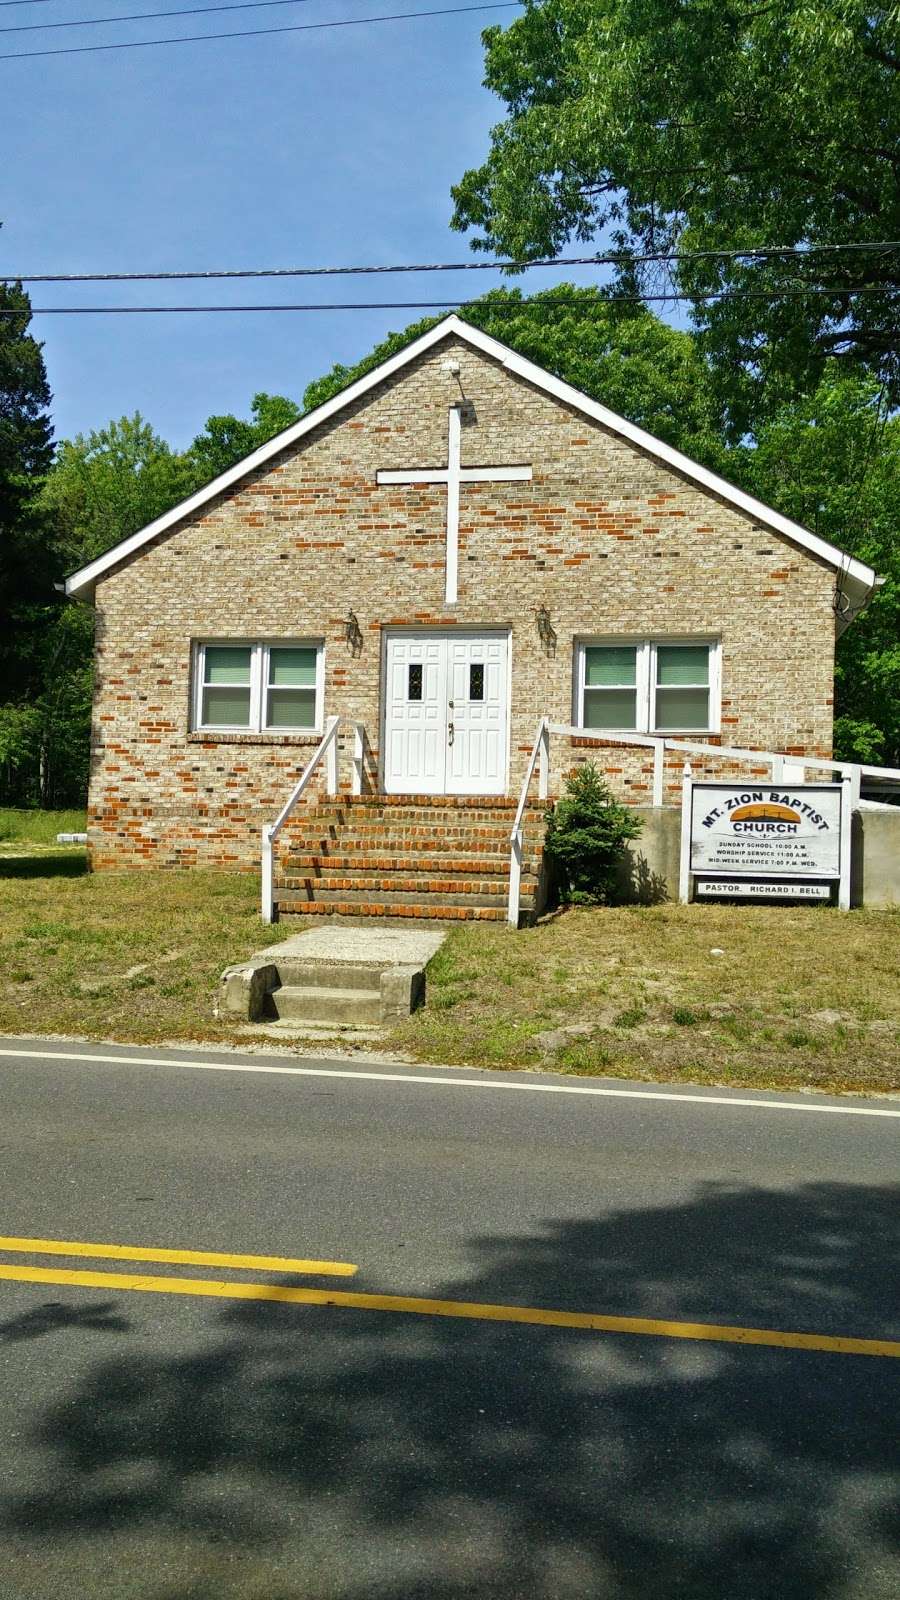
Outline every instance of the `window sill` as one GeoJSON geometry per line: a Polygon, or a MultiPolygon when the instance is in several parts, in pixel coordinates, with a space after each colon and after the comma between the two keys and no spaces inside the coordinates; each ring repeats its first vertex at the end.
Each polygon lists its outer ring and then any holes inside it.
{"type": "Polygon", "coordinates": [[[198,745],[235,745],[244,746],[261,745],[294,746],[314,748],[322,739],[323,733],[317,730],[252,732],[212,730],[191,730],[188,734],[188,743],[198,745]]]}

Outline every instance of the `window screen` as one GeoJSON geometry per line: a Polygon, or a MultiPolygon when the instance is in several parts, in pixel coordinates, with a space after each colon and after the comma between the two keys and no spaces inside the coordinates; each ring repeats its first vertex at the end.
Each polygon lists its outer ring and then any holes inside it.
{"type": "Polygon", "coordinates": [[[203,652],[204,674],[202,689],[202,721],[205,726],[216,728],[249,728],[251,719],[251,679],[252,649],[248,646],[207,646],[203,652]]]}
{"type": "Polygon", "coordinates": [[[270,728],[314,728],[316,722],[317,651],[314,646],[291,647],[273,646],[268,649],[268,674],[265,727],[270,728]]]}
{"type": "Polygon", "coordinates": [[[710,725],[709,683],[710,679],[709,645],[656,645],[655,711],[653,724],[655,731],[706,730],[710,725]]]}
{"type": "Polygon", "coordinates": [[[635,730],[637,726],[637,646],[587,646],[584,652],[584,691],[583,724],[586,728],[635,730]]]}

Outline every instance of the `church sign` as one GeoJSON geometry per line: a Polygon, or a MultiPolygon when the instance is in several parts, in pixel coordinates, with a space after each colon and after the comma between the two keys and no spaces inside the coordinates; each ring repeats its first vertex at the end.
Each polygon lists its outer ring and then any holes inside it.
{"type": "Polygon", "coordinates": [[[843,784],[727,783],[694,782],[686,780],[682,826],[682,899],[687,900],[691,877],[697,899],[734,898],[812,901],[830,899],[833,885],[840,884],[839,904],[849,905],[849,834],[850,810],[843,784]]]}

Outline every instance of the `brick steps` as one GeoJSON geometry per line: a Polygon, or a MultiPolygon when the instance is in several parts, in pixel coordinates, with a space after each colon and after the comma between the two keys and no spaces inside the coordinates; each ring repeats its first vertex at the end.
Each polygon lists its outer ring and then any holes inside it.
{"type": "Polygon", "coordinates": [[[505,921],[507,914],[506,907],[458,906],[451,906],[442,901],[434,900],[415,901],[403,896],[401,904],[393,904],[381,898],[375,901],[358,901],[340,900],[324,902],[318,899],[301,905],[283,904],[278,900],[279,915],[301,914],[305,916],[316,915],[385,918],[400,917],[415,920],[453,921],[458,920],[505,921]]]}
{"type": "Polygon", "coordinates": [[[315,885],[314,890],[300,889],[278,889],[278,903],[281,908],[302,911],[310,899],[317,904],[368,904],[376,900],[385,906],[438,902],[448,907],[463,908],[468,906],[487,908],[498,906],[505,910],[507,884],[481,890],[476,885],[472,893],[461,890],[457,881],[418,884],[409,881],[384,887],[380,881],[367,884],[357,881],[357,887],[345,887],[342,883],[334,887],[315,885]]]}
{"type": "MultiPolygon", "coordinates": [[[[417,794],[392,795],[386,794],[372,794],[357,795],[341,794],[332,800],[318,799],[305,808],[304,815],[332,816],[337,809],[343,812],[358,811],[394,814],[398,812],[425,812],[462,813],[467,817],[477,812],[514,814],[518,805],[517,798],[506,796],[465,796],[417,794]]],[[[526,806],[526,814],[542,815],[544,810],[542,804],[526,806]]]]}
{"type": "MultiPolygon", "coordinates": [[[[285,832],[276,869],[275,899],[279,914],[317,914],[442,919],[504,920],[507,914],[510,833],[517,802],[505,797],[475,797],[465,800],[443,797],[342,796],[329,804],[319,802],[294,817],[285,832]]],[[[545,808],[531,806],[525,816],[525,857],[522,864],[521,898],[523,917],[531,919],[539,907],[545,808]]]]}
{"type": "MultiPolygon", "coordinates": [[[[403,875],[372,871],[345,875],[340,873],[302,877],[284,877],[279,880],[279,897],[286,902],[289,896],[302,896],[319,899],[326,893],[359,894],[370,897],[374,894],[420,896],[425,895],[452,896],[461,903],[470,896],[492,899],[505,896],[508,890],[508,879],[467,879],[461,876],[434,878],[425,872],[403,875]]],[[[536,882],[523,880],[521,890],[522,898],[535,895],[536,882]]]]}
{"type": "MultiPolygon", "coordinates": [[[[402,875],[425,875],[431,878],[460,875],[480,875],[484,877],[499,878],[508,876],[509,857],[495,852],[465,855],[435,852],[429,845],[428,850],[411,853],[381,854],[371,850],[345,851],[342,839],[339,854],[320,851],[288,857],[283,863],[283,883],[294,877],[396,873],[402,875]]],[[[523,876],[529,869],[534,873],[538,871],[539,857],[532,855],[523,865],[523,876]]]]}

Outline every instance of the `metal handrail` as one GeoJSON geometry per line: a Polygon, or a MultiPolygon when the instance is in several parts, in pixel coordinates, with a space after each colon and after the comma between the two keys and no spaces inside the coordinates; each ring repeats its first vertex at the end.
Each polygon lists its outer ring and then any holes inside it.
{"type": "Polygon", "coordinates": [[[666,752],[702,755],[711,758],[761,763],[770,767],[772,782],[801,781],[806,768],[836,772],[849,779],[850,809],[878,806],[860,799],[861,779],[865,777],[900,784],[900,770],[827,758],[710,744],[700,741],[615,730],[591,729],[551,722],[546,715],[540,721],[522,787],[510,839],[510,869],[508,920],[511,925],[518,927],[523,846],[523,817],[536,764],[540,758],[540,799],[546,799],[549,791],[549,752],[551,735],[594,741],[599,744],[618,744],[652,749],[654,754],[652,803],[655,808],[663,806],[665,758],[666,752]]]}
{"type": "Polygon", "coordinates": [[[550,733],[562,736],[592,739],[599,743],[616,743],[654,748],[654,806],[662,805],[664,757],[666,751],[680,752],[741,761],[748,764],[757,761],[771,767],[773,782],[791,776],[791,769],[803,770],[809,768],[840,773],[849,777],[852,804],[858,806],[862,777],[870,777],[900,784],[900,769],[879,767],[832,758],[815,757],[741,747],[714,745],[700,741],[612,730],[582,728],[569,725],[550,723],[550,733]]]}
{"type": "Polygon", "coordinates": [[[540,764],[539,781],[539,798],[546,801],[549,790],[549,745],[550,725],[549,718],[545,716],[540,721],[523,783],[512,829],[510,835],[510,875],[508,905],[508,923],[518,928],[520,904],[521,870],[523,855],[523,821],[527,798],[536,765],[540,764]]]}
{"type": "Polygon", "coordinates": [[[272,923],[275,919],[273,868],[273,845],[324,756],[326,765],[326,789],[329,796],[336,796],[338,785],[337,734],[341,720],[337,715],[327,719],[323,736],[287,801],[272,824],[265,824],[262,829],[262,870],[261,913],[263,922],[272,923]]]}

